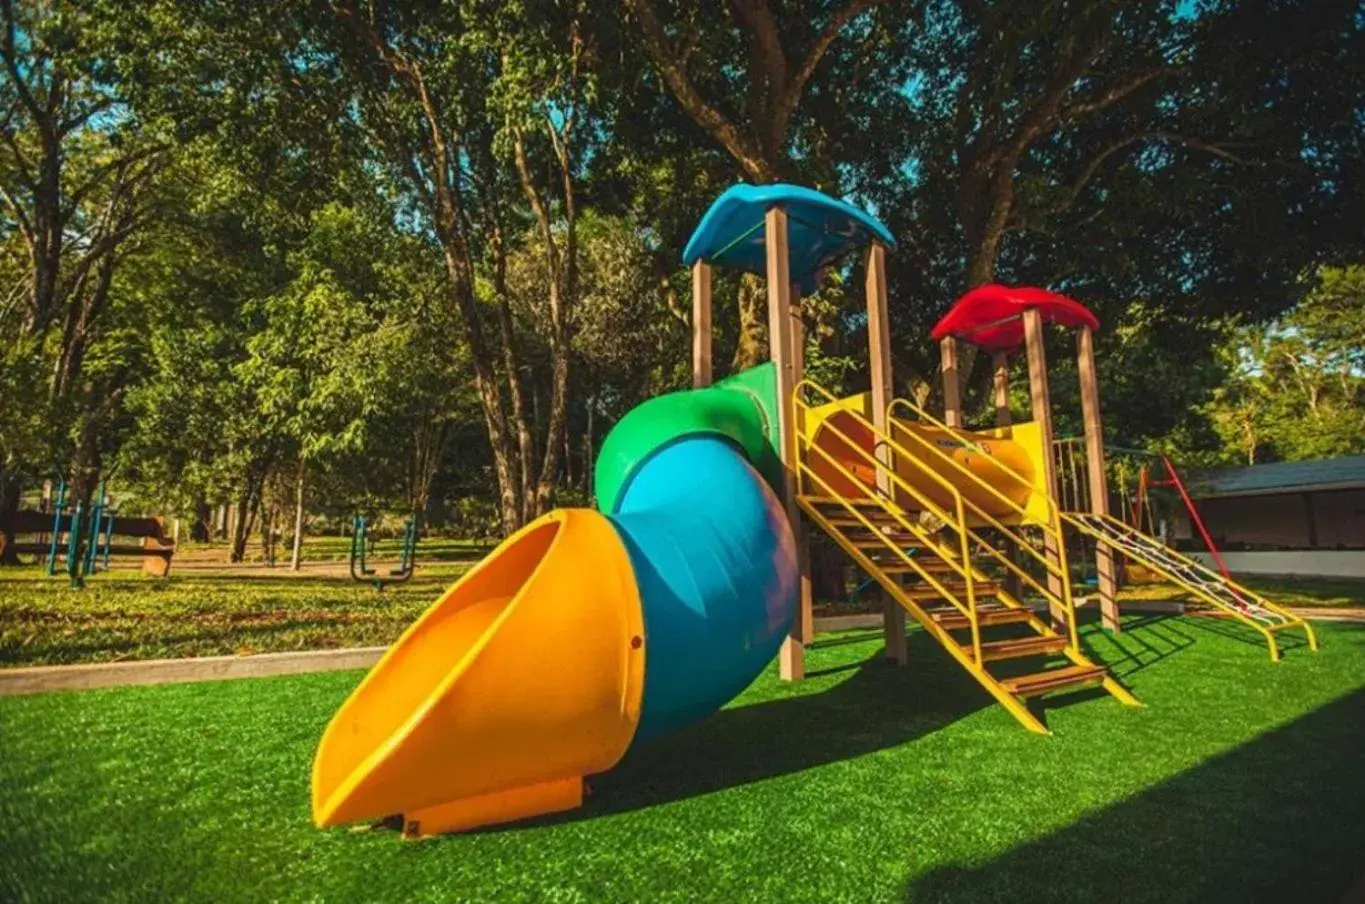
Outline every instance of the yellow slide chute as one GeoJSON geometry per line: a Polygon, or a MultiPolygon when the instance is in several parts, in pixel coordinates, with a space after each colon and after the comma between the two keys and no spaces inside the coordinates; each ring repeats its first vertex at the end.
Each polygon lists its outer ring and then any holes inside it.
{"type": "Polygon", "coordinates": [[[315,758],[312,784],[314,820],[323,827],[402,812],[408,836],[453,831],[576,807],[582,801],[582,776],[609,769],[629,746],[640,715],[644,669],[642,610],[629,559],[609,519],[593,510],[557,510],[523,528],[455,585],[391,647],[329,724],[315,758]]]}

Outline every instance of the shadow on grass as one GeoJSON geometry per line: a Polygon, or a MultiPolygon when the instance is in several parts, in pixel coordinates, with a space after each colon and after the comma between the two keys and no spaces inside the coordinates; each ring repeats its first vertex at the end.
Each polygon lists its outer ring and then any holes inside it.
{"type": "Polygon", "coordinates": [[[1087,626],[1081,639],[1095,659],[1103,662],[1118,681],[1123,681],[1140,671],[1196,645],[1196,637],[1188,631],[1179,616],[1164,614],[1151,614],[1124,621],[1122,633],[1117,635],[1105,633],[1097,621],[1087,626]],[[1103,648],[1093,650],[1093,639],[1102,636],[1103,648]]]}
{"type": "Polygon", "coordinates": [[[989,697],[966,673],[956,667],[929,636],[917,631],[909,636],[909,665],[897,668],[884,661],[881,649],[872,659],[850,665],[856,672],[829,690],[721,710],[689,730],[642,745],[613,770],[590,780],[594,795],[577,818],[590,819],[605,813],[626,811],[682,799],[797,772],[903,744],[929,734],[991,704],[989,697]]]}
{"type": "Polygon", "coordinates": [[[1365,744],[1365,689],[1360,689],[1300,719],[1039,840],[1024,844],[983,865],[942,868],[908,881],[905,894],[908,901],[1331,901],[1353,900],[1365,871],[1365,777],[1360,766],[1365,744]]]}
{"type": "MultiPolygon", "coordinates": [[[[1187,617],[1189,624],[1196,630],[1218,635],[1259,649],[1268,657],[1269,647],[1263,635],[1246,624],[1229,618],[1210,615],[1192,615],[1187,617]]],[[[1273,632],[1281,654],[1308,648],[1306,633],[1300,629],[1273,632]]]]}

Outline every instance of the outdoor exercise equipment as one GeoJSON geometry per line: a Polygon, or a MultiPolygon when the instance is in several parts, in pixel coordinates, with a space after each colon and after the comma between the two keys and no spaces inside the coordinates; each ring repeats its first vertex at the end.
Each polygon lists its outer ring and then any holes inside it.
{"type": "Polygon", "coordinates": [[[54,483],[56,490],[51,511],[20,510],[13,518],[14,536],[30,538],[14,542],[14,552],[39,556],[48,575],[55,576],[60,566],[75,587],[82,587],[85,576],[98,570],[108,570],[113,556],[135,556],[141,559],[142,571],[151,576],[167,576],[176,545],[166,537],[163,519],[155,517],[120,517],[103,484],[94,495],[88,510],[83,503],[71,503],[68,483],[59,477],[54,483]],[[115,542],[119,536],[139,541],[135,544],[115,542]]]}
{"type": "Polygon", "coordinates": [[[418,531],[415,517],[408,517],[404,523],[402,531],[398,565],[383,576],[377,576],[377,570],[367,566],[367,556],[374,555],[374,541],[367,518],[358,513],[353,519],[349,556],[349,573],[353,580],[364,583],[369,583],[380,592],[389,584],[400,583],[411,579],[414,570],[418,531]]]}

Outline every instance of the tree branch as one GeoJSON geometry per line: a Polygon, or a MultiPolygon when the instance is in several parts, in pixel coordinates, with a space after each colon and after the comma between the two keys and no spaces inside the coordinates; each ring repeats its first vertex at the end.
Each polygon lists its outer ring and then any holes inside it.
{"type": "Polygon", "coordinates": [[[803,93],[806,86],[822,59],[845,26],[856,17],[870,8],[882,4],[886,0],[853,0],[838,11],[826,26],[805,58],[787,87],[780,106],[785,113],[785,118],[789,119],[803,93]]]}
{"type": "Polygon", "coordinates": [[[1162,66],[1140,72],[1118,81],[1101,90],[1096,96],[1064,106],[1058,115],[1059,122],[1067,122],[1109,107],[1153,80],[1180,70],[1179,66],[1162,66]]]}
{"type": "Polygon", "coordinates": [[[662,25],[649,0],[621,0],[624,7],[632,13],[638,21],[646,49],[677,100],[692,119],[711,134],[742,166],[749,177],[759,181],[774,181],[777,175],[775,165],[765,158],[761,150],[718,110],[706,102],[689,79],[683,63],[671,50],[662,25]]]}
{"type": "Polygon", "coordinates": [[[12,0],[0,0],[0,11],[3,15],[4,23],[3,37],[0,41],[0,55],[21,100],[35,120],[44,120],[47,114],[37,102],[20,72],[16,55],[16,24],[12,0]]]}

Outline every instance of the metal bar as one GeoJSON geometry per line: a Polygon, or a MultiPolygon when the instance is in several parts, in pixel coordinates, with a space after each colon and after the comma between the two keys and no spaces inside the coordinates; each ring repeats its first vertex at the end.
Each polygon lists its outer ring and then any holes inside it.
{"type": "Polygon", "coordinates": [[[57,502],[54,511],[52,532],[46,567],[47,576],[54,576],[59,547],[59,540],[62,517],[66,502],[67,488],[65,478],[62,478],[59,486],[57,502]]]}
{"type": "Polygon", "coordinates": [[[1232,578],[1230,571],[1215,544],[1205,524],[1168,456],[1162,455],[1160,459],[1171,482],[1177,490],[1194,524],[1197,528],[1207,548],[1223,576],[1231,582],[1232,578]]]}

